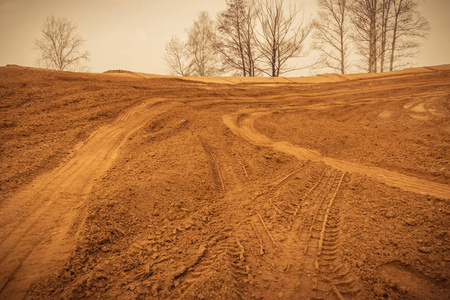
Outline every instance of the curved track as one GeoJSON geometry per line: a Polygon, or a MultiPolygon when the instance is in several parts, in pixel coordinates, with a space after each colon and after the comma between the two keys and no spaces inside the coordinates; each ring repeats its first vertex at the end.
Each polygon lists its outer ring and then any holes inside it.
{"type": "Polygon", "coordinates": [[[255,129],[254,122],[256,119],[272,112],[269,111],[248,111],[241,111],[235,114],[223,116],[223,121],[228,128],[235,134],[245,139],[255,145],[267,147],[287,154],[292,155],[301,160],[320,161],[332,167],[344,172],[357,173],[371,177],[387,185],[400,188],[406,191],[427,195],[431,195],[439,198],[450,199],[450,186],[421,179],[380,168],[376,167],[367,166],[360,164],[323,156],[318,151],[297,146],[285,141],[279,142],[275,142],[255,129]]]}

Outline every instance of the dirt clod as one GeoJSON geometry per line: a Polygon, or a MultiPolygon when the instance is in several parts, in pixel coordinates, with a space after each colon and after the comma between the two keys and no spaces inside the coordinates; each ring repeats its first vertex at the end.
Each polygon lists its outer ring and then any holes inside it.
{"type": "Polygon", "coordinates": [[[407,218],[409,219],[406,219],[405,223],[410,226],[415,226],[417,225],[417,221],[416,220],[412,218],[407,218]]]}
{"type": "Polygon", "coordinates": [[[424,247],[419,247],[418,250],[422,253],[426,253],[424,254],[430,253],[432,252],[434,248],[431,246],[422,246],[424,247]]]}
{"type": "Polygon", "coordinates": [[[389,211],[386,211],[385,216],[386,218],[391,219],[396,217],[396,215],[395,211],[391,210],[387,210],[389,211]]]}

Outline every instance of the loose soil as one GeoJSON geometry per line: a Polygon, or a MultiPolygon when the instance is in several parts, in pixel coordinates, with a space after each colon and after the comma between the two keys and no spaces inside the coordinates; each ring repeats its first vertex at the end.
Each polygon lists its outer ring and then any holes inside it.
{"type": "Polygon", "coordinates": [[[180,78],[111,70],[102,74],[70,73],[12,66],[0,68],[0,299],[353,299],[448,299],[450,294],[450,137],[450,66],[412,69],[381,74],[327,75],[304,78],[180,78]]]}

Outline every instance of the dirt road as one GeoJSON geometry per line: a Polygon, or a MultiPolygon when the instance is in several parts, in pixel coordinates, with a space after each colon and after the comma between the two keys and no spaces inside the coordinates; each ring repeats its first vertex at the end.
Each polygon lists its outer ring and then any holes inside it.
{"type": "Polygon", "coordinates": [[[53,299],[103,298],[114,299],[446,299],[449,293],[450,209],[450,66],[414,69],[381,74],[327,75],[305,78],[172,78],[116,70],[103,74],[83,74],[49,71],[10,66],[0,68],[0,167],[0,298],[53,299]]]}

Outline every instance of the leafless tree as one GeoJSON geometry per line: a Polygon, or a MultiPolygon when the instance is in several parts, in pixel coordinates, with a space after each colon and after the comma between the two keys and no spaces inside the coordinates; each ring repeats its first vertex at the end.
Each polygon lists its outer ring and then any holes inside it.
{"type": "Polygon", "coordinates": [[[303,22],[303,18],[300,14],[300,10],[293,5],[286,9],[284,5],[284,0],[260,0],[257,11],[260,24],[260,31],[258,35],[258,47],[261,54],[261,60],[264,65],[261,72],[273,77],[277,77],[284,73],[298,69],[296,66],[288,65],[288,60],[295,57],[299,57],[302,53],[305,39],[309,34],[311,29],[310,26],[304,26],[303,22]]]}
{"type": "Polygon", "coordinates": [[[216,45],[216,49],[221,55],[224,66],[226,70],[237,71],[243,76],[255,76],[255,65],[257,57],[255,41],[256,41],[254,32],[256,17],[255,9],[252,1],[246,0],[226,0],[227,5],[227,9],[219,14],[217,19],[218,37],[216,45]]]}
{"type": "Polygon", "coordinates": [[[344,75],[350,66],[348,58],[350,53],[350,27],[348,5],[349,5],[348,0],[317,0],[317,4],[319,9],[318,14],[318,19],[313,23],[313,27],[315,30],[313,36],[314,40],[312,48],[320,53],[319,61],[316,67],[321,68],[330,68],[338,71],[344,75]]]}
{"type": "Polygon", "coordinates": [[[379,34],[379,48],[378,52],[379,56],[379,71],[383,73],[385,66],[385,59],[387,51],[388,42],[389,34],[391,30],[391,15],[390,11],[392,6],[392,0],[380,0],[380,4],[379,29],[378,28],[379,34]]]}
{"type": "Polygon", "coordinates": [[[260,55],[257,48],[257,39],[255,30],[257,21],[257,10],[255,2],[257,0],[248,0],[247,14],[245,19],[246,25],[245,24],[244,39],[245,52],[248,59],[248,72],[249,76],[258,76],[260,73],[260,69],[258,66],[258,62],[260,58],[260,55]]]}
{"type": "Polygon", "coordinates": [[[172,37],[170,41],[166,43],[166,51],[164,57],[167,64],[172,75],[189,76],[190,74],[189,63],[188,58],[189,60],[189,55],[188,55],[186,43],[182,42],[178,37],[172,37]]]}
{"type": "Polygon", "coordinates": [[[367,69],[369,73],[377,72],[377,39],[378,35],[377,28],[377,19],[380,6],[379,3],[380,0],[354,0],[351,7],[352,15],[352,21],[355,29],[353,35],[359,54],[367,59],[368,66],[367,69]]]}
{"type": "Polygon", "coordinates": [[[246,3],[242,0],[226,0],[228,8],[219,14],[217,19],[218,35],[216,46],[216,48],[223,58],[223,62],[225,66],[232,70],[239,70],[242,72],[242,76],[247,76],[247,63],[244,50],[244,31],[246,11],[246,3]]]}
{"type": "Polygon", "coordinates": [[[368,62],[367,70],[370,72],[382,72],[389,67],[391,71],[396,67],[404,67],[406,64],[401,65],[402,59],[413,57],[418,51],[420,45],[418,40],[427,36],[430,27],[429,24],[417,10],[417,4],[416,0],[353,0],[352,11],[352,20],[355,27],[355,32],[354,36],[359,52],[368,62]]]}
{"type": "Polygon", "coordinates": [[[392,33],[391,46],[389,70],[392,71],[403,57],[411,57],[417,54],[418,48],[420,45],[417,39],[426,38],[430,29],[430,23],[417,11],[417,3],[413,0],[392,0],[393,10],[392,8],[393,18],[391,27],[392,33]]]}
{"type": "Polygon", "coordinates": [[[216,76],[221,74],[222,72],[220,65],[219,58],[215,50],[216,37],[215,26],[214,22],[212,21],[207,12],[203,11],[199,15],[197,19],[189,30],[188,35],[187,47],[190,61],[189,68],[191,71],[192,75],[203,76],[216,76]]]}
{"type": "Polygon", "coordinates": [[[65,18],[57,18],[52,16],[46,18],[41,28],[42,37],[34,42],[39,53],[37,61],[38,66],[58,70],[75,70],[80,71],[86,69],[83,63],[89,60],[89,53],[86,51],[82,51],[81,47],[85,41],[77,32],[77,25],[69,21],[65,18]]]}

